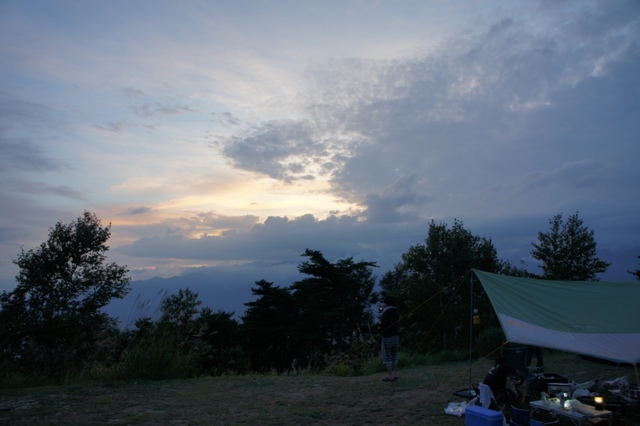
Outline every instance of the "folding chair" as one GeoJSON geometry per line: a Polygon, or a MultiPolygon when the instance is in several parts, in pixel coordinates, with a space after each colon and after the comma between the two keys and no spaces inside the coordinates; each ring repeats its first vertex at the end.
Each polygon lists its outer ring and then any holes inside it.
{"type": "Polygon", "coordinates": [[[484,408],[490,409],[502,412],[506,406],[506,402],[501,405],[499,405],[490,387],[486,384],[480,383],[479,386],[479,399],[480,405],[484,408]]]}
{"type": "Polygon", "coordinates": [[[512,405],[511,408],[511,420],[510,425],[519,426],[530,426],[530,409],[524,409],[518,408],[512,405]]]}

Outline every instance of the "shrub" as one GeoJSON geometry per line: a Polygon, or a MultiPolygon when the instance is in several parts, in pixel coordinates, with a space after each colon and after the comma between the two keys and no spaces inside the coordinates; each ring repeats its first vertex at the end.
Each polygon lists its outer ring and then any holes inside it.
{"type": "Polygon", "coordinates": [[[345,363],[339,363],[335,364],[331,364],[324,370],[324,374],[332,376],[345,377],[353,376],[357,375],[355,368],[345,363]]]}
{"type": "Polygon", "coordinates": [[[180,350],[174,341],[169,336],[164,336],[141,340],[140,342],[133,343],[131,347],[127,348],[123,354],[124,358],[121,365],[123,377],[128,380],[139,379],[159,380],[163,379],[184,378],[189,376],[193,364],[191,355],[180,350]]]}
{"type": "Polygon", "coordinates": [[[361,365],[360,370],[361,374],[366,375],[374,374],[386,371],[385,370],[385,366],[382,363],[379,355],[372,355],[365,360],[361,365]]]}
{"type": "Polygon", "coordinates": [[[55,381],[48,377],[37,375],[29,375],[16,371],[11,371],[1,375],[0,376],[0,389],[14,389],[47,386],[54,385],[55,381]]]}
{"type": "Polygon", "coordinates": [[[122,370],[123,372],[122,366],[117,364],[113,365],[107,365],[103,363],[93,363],[85,368],[78,376],[77,381],[80,382],[95,382],[99,383],[117,381],[123,378],[122,370]]]}

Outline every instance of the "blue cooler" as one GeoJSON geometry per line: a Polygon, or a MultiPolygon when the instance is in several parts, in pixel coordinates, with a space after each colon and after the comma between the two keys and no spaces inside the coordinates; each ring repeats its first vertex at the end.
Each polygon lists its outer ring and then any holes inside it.
{"type": "Polygon", "coordinates": [[[501,412],[483,408],[480,406],[468,406],[465,411],[465,426],[503,426],[504,418],[501,412]]]}

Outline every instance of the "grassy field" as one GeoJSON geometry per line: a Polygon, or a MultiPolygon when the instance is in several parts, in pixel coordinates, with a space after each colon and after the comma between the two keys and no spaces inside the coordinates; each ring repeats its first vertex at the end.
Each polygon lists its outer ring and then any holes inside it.
{"type": "MultiPolygon", "coordinates": [[[[464,400],[453,395],[454,391],[467,388],[469,381],[469,362],[462,362],[402,369],[398,381],[390,383],[381,381],[383,374],[352,377],[335,377],[320,375],[279,376],[275,375],[228,376],[156,382],[87,384],[0,391],[0,425],[81,425],[98,424],[121,425],[335,425],[464,425],[464,418],[447,415],[443,411],[449,402],[464,400]]],[[[556,352],[545,354],[546,372],[560,374],[578,382],[594,379],[609,380],[626,375],[632,383],[636,383],[636,373],[631,366],[616,366],[585,360],[573,354],[556,352]]],[[[471,369],[474,384],[478,382],[491,365],[491,360],[480,360],[471,369]]]]}

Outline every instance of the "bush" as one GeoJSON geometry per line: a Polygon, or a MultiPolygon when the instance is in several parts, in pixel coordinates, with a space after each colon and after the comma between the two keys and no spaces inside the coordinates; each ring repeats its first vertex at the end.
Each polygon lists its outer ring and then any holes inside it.
{"type": "Polygon", "coordinates": [[[80,382],[95,382],[99,383],[117,381],[123,378],[122,370],[123,372],[122,366],[117,364],[113,365],[106,365],[103,363],[93,363],[85,368],[78,376],[77,381],[80,382]]]}
{"type": "Polygon", "coordinates": [[[123,378],[129,380],[138,379],[159,380],[164,379],[185,378],[189,376],[191,371],[193,362],[191,355],[180,350],[171,337],[156,337],[134,343],[131,347],[127,348],[123,354],[124,358],[121,365],[123,378]]]}
{"type": "Polygon", "coordinates": [[[373,355],[364,360],[362,364],[361,363],[360,371],[362,375],[368,375],[375,374],[386,371],[385,367],[382,363],[379,355],[373,355]]]}
{"type": "Polygon", "coordinates": [[[324,374],[332,376],[345,377],[356,376],[357,374],[355,368],[345,363],[334,364],[330,365],[324,370],[324,374]]]}
{"type": "Polygon", "coordinates": [[[17,371],[11,371],[0,375],[0,389],[15,389],[35,387],[48,386],[56,384],[55,381],[48,377],[43,376],[29,375],[24,374],[17,371]]]}
{"type": "Polygon", "coordinates": [[[205,354],[199,353],[198,358],[202,358],[206,359],[207,367],[203,369],[203,373],[215,376],[228,374],[243,375],[250,371],[251,365],[250,357],[241,346],[238,345],[226,348],[215,351],[215,354],[206,356],[205,354]]]}

